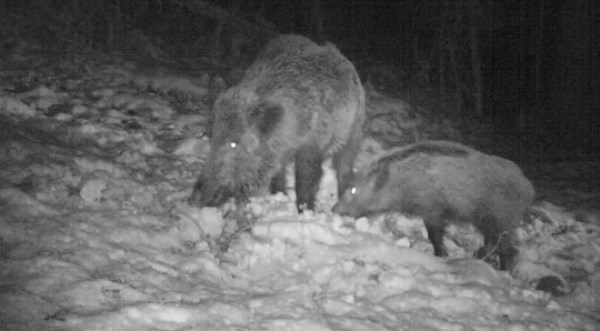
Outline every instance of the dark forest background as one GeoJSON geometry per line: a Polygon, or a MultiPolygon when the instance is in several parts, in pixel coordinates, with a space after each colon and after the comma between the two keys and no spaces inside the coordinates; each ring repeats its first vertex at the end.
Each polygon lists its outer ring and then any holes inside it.
{"type": "Polygon", "coordinates": [[[600,89],[598,77],[600,73],[600,7],[597,0],[552,1],[548,0],[462,0],[359,0],[337,1],[315,0],[232,0],[228,1],[160,0],[0,0],[0,56],[7,56],[26,41],[44,51],[66,54],[95,53],[143,54],[154,59],[190,59],[220,67],[242,67],[247,65],[261,45],[275,34],[293,32],[308,36],[318,41],[330,40],[355,62],[364,80],[384,79],[387,88],[444,105],[444,110],[458,116],[478,119],[523,137],[542,137],[548,142],[570,147],[600,147],[600,89]]]}

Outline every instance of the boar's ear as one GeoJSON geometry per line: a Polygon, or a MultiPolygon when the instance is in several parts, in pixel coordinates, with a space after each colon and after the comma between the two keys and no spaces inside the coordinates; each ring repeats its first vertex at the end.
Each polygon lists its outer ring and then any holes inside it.
{"type": "Polygon", "coordinates": [[[282,117],[283,117],[284,111],[281,105],[268,103],[261,103],[255,107],[252,111],[250,115],[250,125],[255,125],[258,129],[262,135],[270,135],[280,122],[282,117]]]}

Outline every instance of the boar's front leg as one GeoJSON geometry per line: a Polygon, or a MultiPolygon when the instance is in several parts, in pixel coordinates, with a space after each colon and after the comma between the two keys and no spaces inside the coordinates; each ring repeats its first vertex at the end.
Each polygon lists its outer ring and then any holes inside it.
{"type": "Polygon", "coordinates": [[[443,239],[445,232],[445,227],[443,223],[438,219],[425,219],[424,221],[430,242],[432,243],[434,250],[434,255],[440,257],[448,256],[443,243],[443,239]]]}
{"type": "Polygon", "coordinates": [[[295,155],[295,180],[296,204],[299,212],[301,212],[305,209],[314,210],[315,199],[318,191],[321,178],[323,174],[322,165],[324,157],[320,149],[315,146],[307,146],[299,149],[295,155]]]}
{"type": "Polygon", "coordinates": [[[275,194],[279,192],[286,193],[286,166],[284,165],[280,171],[271,179],[270,188],[270,192],[271,194],[275,194]]]}
{"type": "Polygon", "coordinates": [[[336,173],[336,177],[338,184],[338,198],[350,187],[354,177],[354,169],[353,169],[356,156],[360,148],[360,144],[362,135],[360,132],[353,132],[345,144],[333,157],[333,166],[336,173]]]}

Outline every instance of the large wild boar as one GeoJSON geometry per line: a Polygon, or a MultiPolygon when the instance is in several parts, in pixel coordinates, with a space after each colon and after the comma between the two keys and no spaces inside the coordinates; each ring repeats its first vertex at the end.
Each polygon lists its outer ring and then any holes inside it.
{"type": "Polygon", "coordinates": [[[517,252],[512,243],[512,231],[517,227],[533,201],[535,193],[532,185],[517,165],[510,161],[496,156],[487,155],[461,144],[444,141],[425,141],[390,151],[355,176],[354,182],[342,196],[333,209],[335,213],[357,217],[365,216],[376,213],[397,211],[422,217],[437,256],[446,256],[443,241],[446,222],[467,222],[473,224],[484,236],[485,246],[479,253],[480,258],[495,249],[500,258],[500,268],[506,270],[512,267],[514,257],[517,252]]]}
{"type": "Polygon", "coordinates": [[[285,169],[288,162],[295,161],[296,203],[300,212],[303,208],[313,209],[322,173],[321,165],[325,158],[332,157],[338,181],[338,193],[343,192],[353,176],[352,166],[360,143],[365,115],[365,97],[363,87],[353,64],[332,44],[318,45],[307,38],[295,35],[282,35],[269,42],[246,72],[241,82],[221,94],[215,102],[210,156],[198,180],[191,198],[191,202],[203,206],[218,206],[232,197],[242,202],[269,189],[272,193],[285,192],[285,169]]]}

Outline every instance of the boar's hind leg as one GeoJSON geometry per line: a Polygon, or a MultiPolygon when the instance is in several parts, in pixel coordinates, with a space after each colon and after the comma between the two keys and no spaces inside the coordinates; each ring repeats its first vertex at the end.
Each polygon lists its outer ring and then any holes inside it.
{"type": "Polygon", "coordinates": [[[447,255],[446,251],[443,245],[443,239],[445,231],[444,223],[437,219],[425,219],[424,221],[428,234],[429,239],[433,246],[434,250],[434,255],[442,257],[447,255]]]}
{"type": "Polygon", "coordinates": [[[518,252],[514,247],[510,246],[505,249],[501,252],[499,254],[499,260],[500,264],[499,269],[501,270],[508,271],[512,271],[513,268],[515,263],[515,258],[518,254],[518,252]]]}
{"type": "Polygon", "coordinates": [[[270,192],[271,194],[275,194],[279,192],[286,193],[286,168],[284,165],[281,170],[272,178],[270,185],[270,192]]]}
{"type": "Polygon", "coordinates": [[[336,177],[338,184],[338,198],[348,189],[352,182],[354,174],[353,166],[354,166],[355,159],[360,147],[360,143],[362,134],[354,132],[346,143],[333,157],[333,166],[336,172],[336,177]]]}
{"type": "Polygon", "coordinates": [[[488,258],[492,253],[498,253],[499,263],[498,269],[502,270],[511,270],[513,266],[515,257],[517,256],[518,252],[512,243],[511,232],[501,232],[501,230],[491,226],[494,224],[499,224],[488,221],[488,227],[486,228],[480,229],[484,237],[484,241],[485,245],[477,252],[476,257],[482,259],[488,258]]]}
{"type": "Polygon", "coordinates": [[[307,147],[303,147],[295,154],[295,180],[296,202],[299,212],[302,212],[303,208],[314,210],[314,206],[315,198],[319,188],[319,184],[323,173],[322,169],[323,155],[321,151],[317,148],[312,146],[307,147]]]}
{"type": "Polygon", "coordinates": [[[194,187],[192,195],[188,198],[188,203],[194,205],[200,205],[201,203],[201,194],[203,183],[204,185],[202,178],[199,178],[195,184],[194,187]]]}

